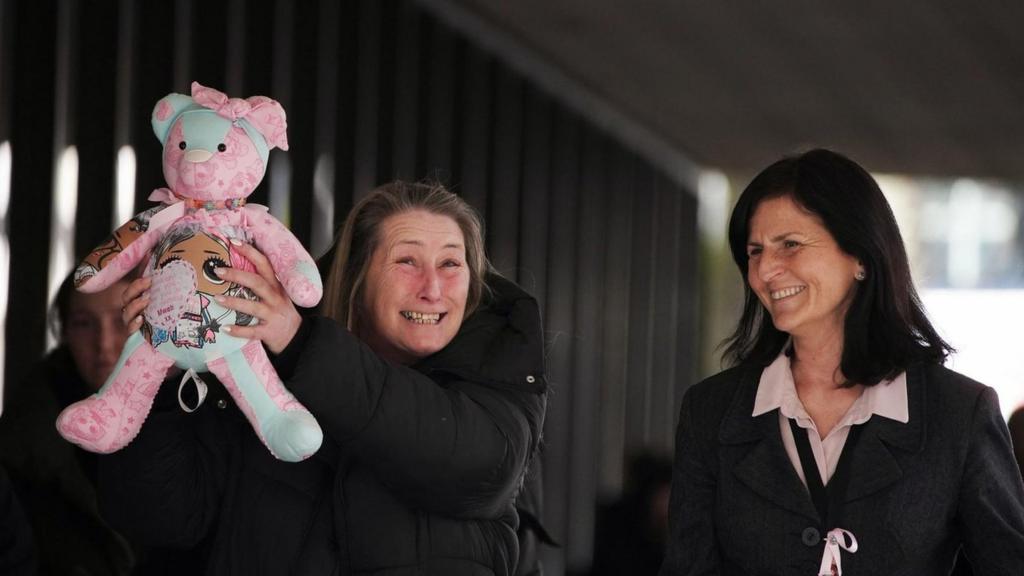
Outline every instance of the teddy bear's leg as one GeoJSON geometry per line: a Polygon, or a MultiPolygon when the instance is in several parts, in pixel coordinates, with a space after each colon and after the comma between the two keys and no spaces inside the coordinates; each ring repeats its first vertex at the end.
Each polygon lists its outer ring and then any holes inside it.
{"type": "Polygon", "coordinates": [[[275,457],[285,461],[296,462],[309,457],[319,449],[322,441],[322,432],[315,418],[294,397],[284,386],[269,360],[260,341],[251,341],[240,349],[207,364],[208,369],[218,377],[250,422],[260,438],[275,457]]]}
{"type": "Polygon", "coordinates": [[[135,332],[128,338],[112,373],[98,392],[65,408],[57,418],[57,429],[64,438],[91,452],[110,453],[122,448],[135,438],[147,416],[164,375],[174,362],[171,358],[154,350],[139,332],[135,332]]]}

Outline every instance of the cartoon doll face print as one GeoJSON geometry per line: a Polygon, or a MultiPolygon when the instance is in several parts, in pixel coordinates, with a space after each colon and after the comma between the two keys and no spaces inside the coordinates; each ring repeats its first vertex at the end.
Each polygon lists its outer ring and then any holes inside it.
{"type": "Polygon", "coordinates": [[[231,288],[231,284],[220,278],[213,271],[218,268],[231,268],[231,259],[228,249],[223,243],[203,232],[196,232],[195,234],[170,246],[159,258],[156,267],[161,268],[174,261],[184,261],[190,264],[196,272],[197,292],[212,295],[223,295],[231,288]]]}

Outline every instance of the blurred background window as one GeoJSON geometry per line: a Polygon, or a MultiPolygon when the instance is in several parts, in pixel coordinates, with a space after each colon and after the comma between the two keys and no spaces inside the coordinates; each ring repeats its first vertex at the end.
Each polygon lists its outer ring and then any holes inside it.
{"type": "Polygon", "coordinates": [[[891,203],[910,255],[913,274],[928,314],[939,331],[957,350],[946,365],[996,389],[1005,417],[1024,403],[1024,362],[1021,332],[1024,322],[1024,198],[1024,185],[992,180],[911,178],[895,176],[878,176],[879,182],[891,203]]]}

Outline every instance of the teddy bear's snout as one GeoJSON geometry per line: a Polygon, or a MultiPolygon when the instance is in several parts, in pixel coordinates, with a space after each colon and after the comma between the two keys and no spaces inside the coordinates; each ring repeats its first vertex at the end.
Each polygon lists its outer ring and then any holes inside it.
{"type": "Polygon", "coordinates": [[[192,163],[200,163],[205,162],[213,156],[213,153],[209,151],[201,149],[193,149],[186,152],[184,156],[185,161],[192,163]]]}

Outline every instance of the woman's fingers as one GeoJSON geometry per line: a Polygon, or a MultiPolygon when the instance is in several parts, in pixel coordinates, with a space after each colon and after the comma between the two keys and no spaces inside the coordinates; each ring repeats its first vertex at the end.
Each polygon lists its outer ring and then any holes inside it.
{"type": "Polygon", "coordinates": [[[147,277],[137,279],[130,283],[122,294],[122,301],[121,318],[125,325],[134,330],[142,323],[142,314],[149,302],[148,290],[151,285],[151,279],[147,277]]]}
{"type": "Polygon", "coordinates": [[[257,332],[257,327],[250,326],[230,325],[230,326],[221,327],[224,331],[232,336],[243,339],[252,340],[262,340],[257,332]]]}
{"type": "Polygon", "coordinates": [[[260,340],[268,350],[275,355],[281,353],[288,345],[294,337],[301,322],[301,318],[297,317],[295,322],[283,321],[272,324],[268,323],[260,323],[248,326],[236,325],[228,325],[221,328],[225,333],[238,338],[245,339],[260,340]]]}
{"type": "Polygon", "coordinates": [[[268,308],[263,302],[251,300],[243,298],[219,295],[213,298],[220,304],[229,309],[249,315],[259,319],[264,320],[270,312],[268,308]]]}
{"type": "MultiPolygon", "coordinates": [[[[284,289],[277,277],[272,265],[267,257],[253,246],[243,243],[234,245],[234,248],[252,264],[256,271],[255,275],[262,280],[263,285],[262,289],[265,294],[256,293],[260,298],[266,300],[270,298],[285,295],[284,289]]],[[[255,291],[255,286],[252,287],[255,291]]]]}
{"type": "Polygon", "coordinates": [[[132,301],[122,309],[122,321],[127,325],[134,328],[133,324],[137,324],[141,322],[143,313],[150,302],[148,295],[144,295],[132,301]]]}
{"type": "Polygon", "coordinates": [[[235,249],[241,253],[241,255],[251,262],[259,275],[265,279],[270,284],[279,284],[272,265],[267,257],[261,252],[251,245],[245,243],[235,244],[235,249]]]}
{"type": "Polygon", "coordinates": [[[261,340],[272,353],[280,353],[293,338],[301,324],[301,317],[279,281],[269,260],[254,247],[244,243],[234,245],[234,250],[252,263],[255,273],[235,268],[217,268],[214,273],[223,280],[248,288],[259,299],[255,301],[244,298],[222,295],[215,298],[217,302],[226,308],[252,316],[258,320],[258,324],[251,326],[230,325],[223,328],[229,334],[242,338],[261,340]]]}
{"type": "Polygon", "coordinates": [[[131,281],[122,293],[121,299],[122,305],[126,307],[129,303],[151,287],[151,277],[141,277],[131,281]]]}
{"type": "Polygon", "coordinates": [[[214,272],[221,279],[249,289],[259,298],[263,300],[273,299],[276,293],[272,286],[259,274],[234,268],[217,268],[214,272]]]}

